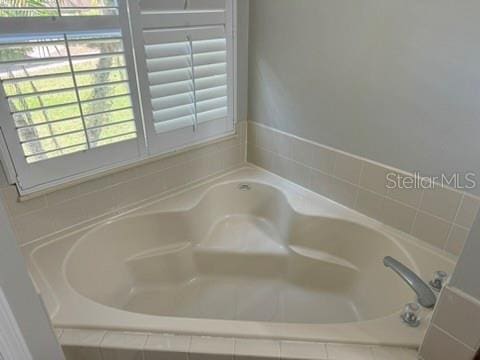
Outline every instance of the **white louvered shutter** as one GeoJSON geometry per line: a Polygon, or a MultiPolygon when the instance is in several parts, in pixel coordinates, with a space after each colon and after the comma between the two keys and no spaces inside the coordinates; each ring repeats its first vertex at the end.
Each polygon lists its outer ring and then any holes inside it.
{"type": "Polygon", "coordinates": [[[20,190],[26,192],[40,188],[46,184],[139,158],[145,151],[136,84],[131,77],[134,72],[132,47],[130,41],[126,6],[120,7],[116,0],[64,0],[39,2],[42,6],[12,6],[18,3],[10,0],[0,0],[0,26],[4,29],[0,35],[0,107],[4,115],[0,122],[17,174],[20,190]]]}
{"type": "Polygon", "coordinates": [[[233,2],[229,0],[169,0],[160,2],[152,0],[143,0],[138,4],[134,4],[131,9],[137,66],[139,70],[145,124],[150,153],[160,153],[220,136],[233,131],[234,82],[233,29],[233,2]]]}

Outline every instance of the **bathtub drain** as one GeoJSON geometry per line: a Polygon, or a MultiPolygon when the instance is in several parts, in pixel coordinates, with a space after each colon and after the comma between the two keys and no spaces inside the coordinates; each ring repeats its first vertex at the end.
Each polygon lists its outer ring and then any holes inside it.
{"type": "Polygon", "coordinates": [[[247,191],[251,190],[251,189],[250,185],[246,184],[240,184],[238,187],[239,190],[242,191],[247,191]]]}

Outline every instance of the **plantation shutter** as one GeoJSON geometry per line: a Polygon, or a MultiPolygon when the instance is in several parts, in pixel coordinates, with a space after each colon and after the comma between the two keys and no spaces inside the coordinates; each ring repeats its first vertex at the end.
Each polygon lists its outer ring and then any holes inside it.
{"type": "Polygon", "coordinates": [[[17,183],[21,191],[27,193],[52,183],[140,158],[145,151],[138,95],[134,74],[133,57],[126,6],[120,7],[116,0],[86,0],[31,1],[42,6],[13,6],[21,2],[0,0],[0,26],[3,30],[0,37],[0,109],[5,116],[0,119],[0,125],[17,173],[17,183]]]}
{"type": "Polygon", "coordinates": [[[131,9],[137,66],[139,70],[145,126],[150,153],[160,153],[220,136],[232,132],[234,128],[233,117],[233,79],[233,6],[231,0],[170,0],[164,1],[144,0],[137,4],[133,4],[131,9]]]}

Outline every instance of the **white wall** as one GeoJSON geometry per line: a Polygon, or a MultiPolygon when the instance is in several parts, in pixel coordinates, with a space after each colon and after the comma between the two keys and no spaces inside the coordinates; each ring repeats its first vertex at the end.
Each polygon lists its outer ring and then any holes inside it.
{"type": "Polygon", "coordinates": [[[294,0],[254,0],[250,6],[250,67],[249,120],[263,123],[293,134],[411,172],[420,171],[426,174],[472,170],[480,174],[480,143],[477,138],[480,131],[480,22],[480,2],[476,0],[294,0]]]}

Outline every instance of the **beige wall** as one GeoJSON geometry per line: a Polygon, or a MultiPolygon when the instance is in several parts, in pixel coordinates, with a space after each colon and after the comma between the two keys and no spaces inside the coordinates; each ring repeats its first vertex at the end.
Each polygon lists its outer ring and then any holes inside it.
{"type": "Polygon", "coordinates": [[[317,142],[411,172],[416,171],[431,175],[443,172],[476,171],[480,181],[480,143],[477,138],[480,131],[480,48],[477,43],[480,36],[480,2],[476,0],[294,0],[254,0],[250,7],[250,51],[249,120],[256,121],[317,142]]]}

